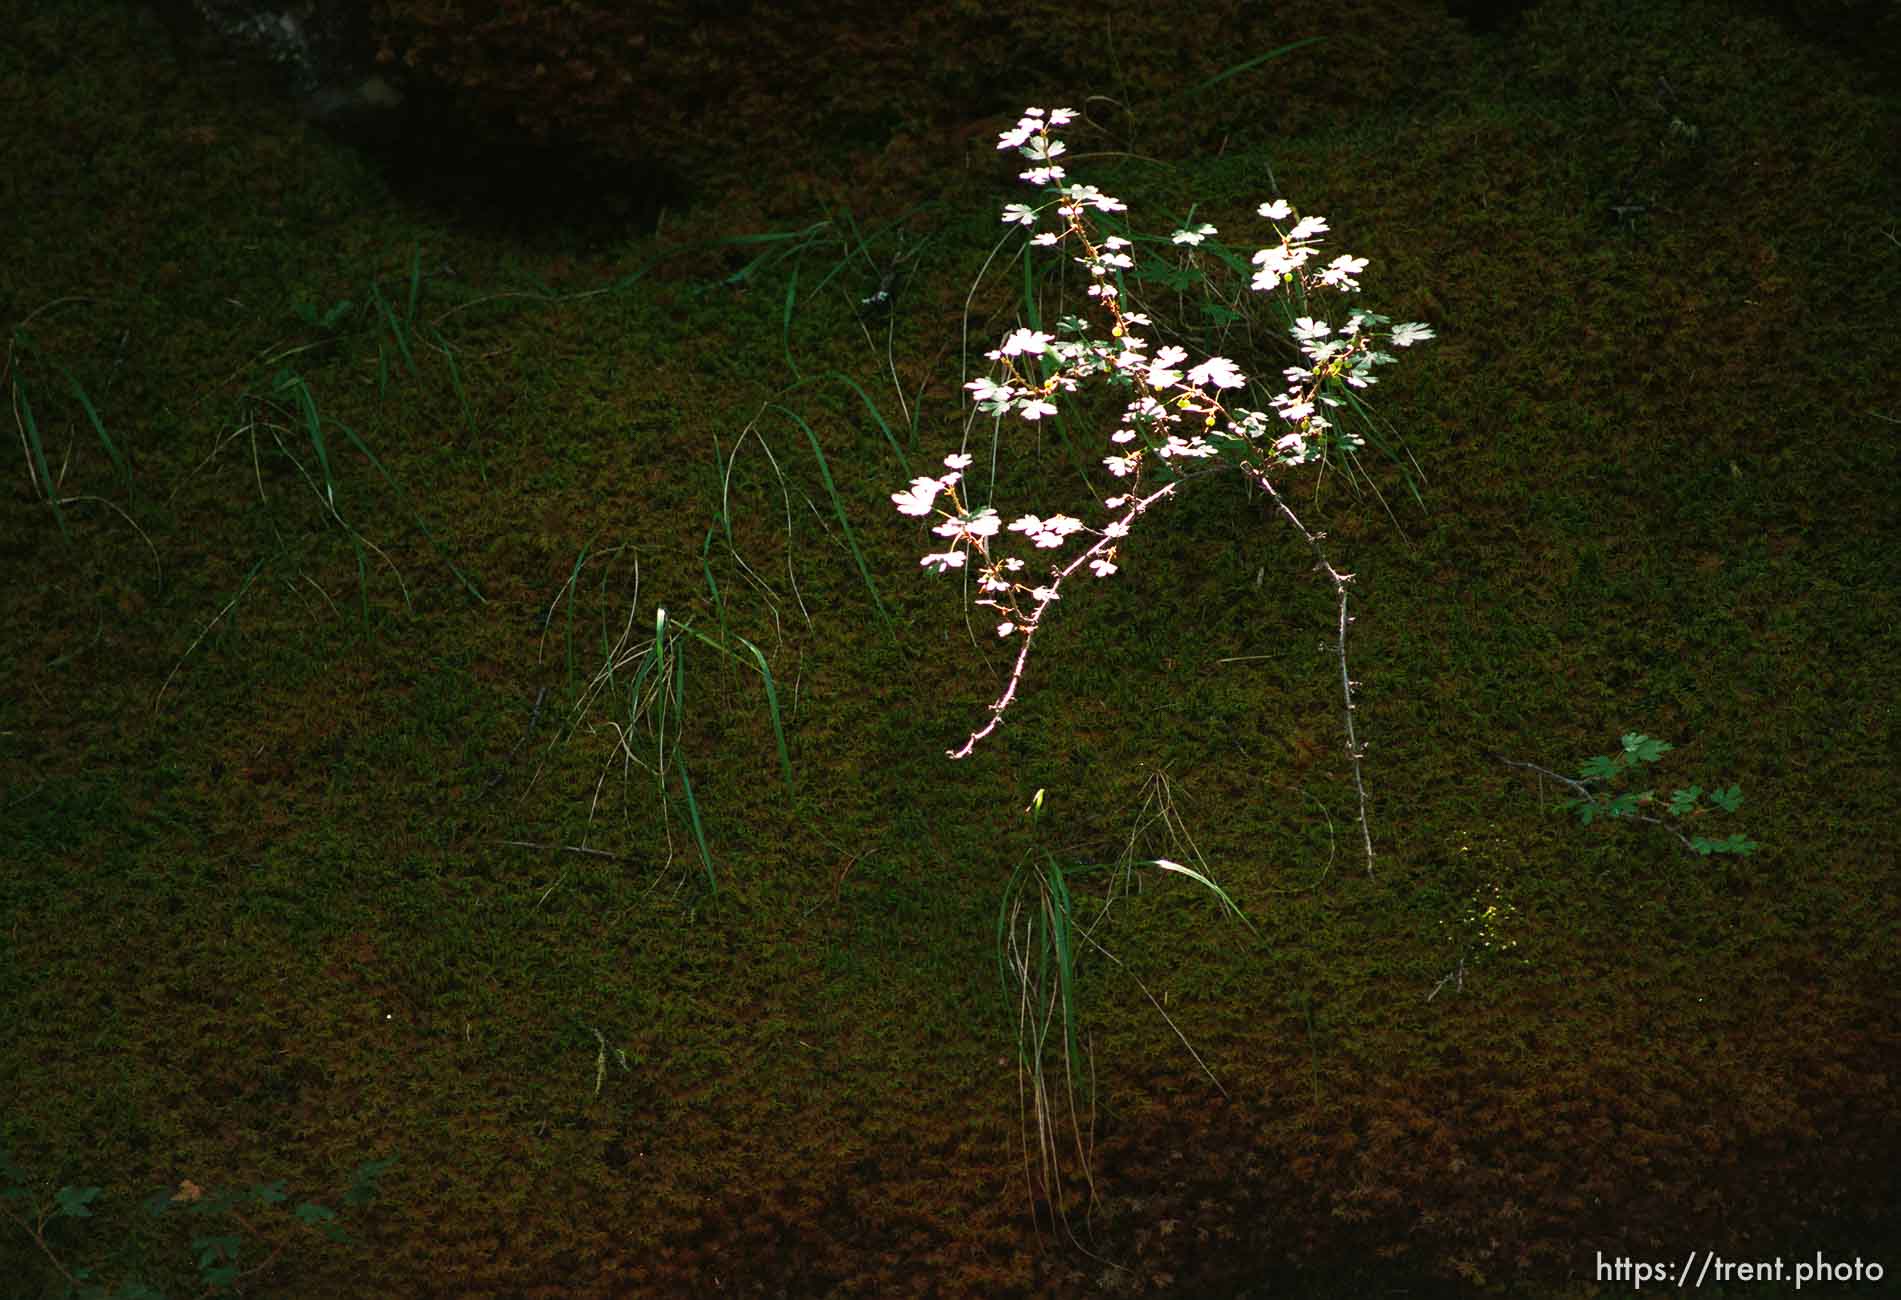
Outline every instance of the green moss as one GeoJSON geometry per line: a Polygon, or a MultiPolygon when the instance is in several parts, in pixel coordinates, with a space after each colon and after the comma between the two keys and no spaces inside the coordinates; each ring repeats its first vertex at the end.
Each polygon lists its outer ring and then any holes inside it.
{"type": "MultiPolygon", "coordinates": [[[[1849,61],[1717,6],[1548,2],[1489,39],[1385,5],[1306,7],[1169,63],[1159,15],[1116,21],[1118,73],[1093,34],[1062,25],[1078,81],[1003,66],[981,103],[837,110],[870,149],[728,176],[700,157],[695,204],[642,237],[550,230],[528,246],[416,203],[239,74],[174,64],[150,22],[111,6],[30,6],[0,70],[24,122],[1,182],[13,219],[0,323],[80,381],[134,468],[129,492],[75,402],[29,371],[47,449],[68,504],[69,543],[22,483],[4,502],[0,762],[4,1145],[46,1178],[107,1188],[101,1231],[62,1242],[133,1241],[156,1279],[187,1245],[134,1224],[138,1198],[179,1180],[334,1187],[365,1157],[400,1155],[357,1247],[288,1243],[281,1276],[426,1293],[569,1287],[652,1295],[796,1275],[815,1293],[1058,1294],[1348,1288],[1356,1257],[1449,1287],[1588,1287],[1591,1250],[1653,1253],[1742,1233],[1758,1251],[1845,1242],[1892,1203],[1892,852],[1894,417],[1894,102],[1849,61]],[[1015,315],[1016,279],[985,266],[1010,170],[966,119],[1100,93],[1090,134],[1074,171],[1125,197],[1146,231],[1195,213],[1243,253],[1271,192],[1329,216],[1339,247],[1371,258],[1367,304],[1440,331],[1372,394],[1424,471],[1421,507],[1385,459],[1296,492],[1356,576],[1353,641],[1378,875],[1358,860],[1327,637],[1335,607],[1303,544],[1231,483],[1211,482],[1169,506],[1114,578],[1064,601],[1004,731],[963,764],[940,757],[980,719],[1006,663],[992,638],[967,636],[955,583],[925,577],[888,493],[960,440],[963,369],[1015,315]],[[1180,850],[1141,810],[1160,769],[1199,852],[1261,932],[1250,936],[1185,879],[1150,871],[1109,911],[1077,991],[1094,1079],[1095,1250],[1131,1273],[1035,1246],[1017,1141],[1014,1008],[996,991],[996,900],[1029,843],[1020,809],[1046,787],[1048,848],[1077,865],[1180,850]],[[1646,827],[1575,827],[1487,749],[1565,769],[1632,728],[1675,740],[1684,778],[1739,781],[1757,856],[1693,861],[1646,827]],[[690,644],[677,734],[720,886],[708,896],[679,781],[635,767],[617,747],[635,667],[582,707],[588,683],[660,606],[709,635],[743,634],[769,656],[796,777],[787,790],[756,671],[690,644]],[[1254,51],[1324,29],[1331,39],[1189,105],[1153,101],[1254,51]],[[887,323],[859,321],[898,222],[926,246],[887,323]],[[1427,999],[1502,892],[1514,948],[1427,999]],[[269,392],[282,367],[302,377],[323,423],[336,515],[306,427],[269,392]],[[809,424],[896,633],[886,636],[809,443],[809,424]],[[1226,1091],[1208,1085],[1136,980],[1206,1057],[1226,1091]]],[[[999,505],[1082,500],[1068,455],[1007,430],[999,505]]],[[[0,1275],[35,1253],[19,1233],[0,1241],[0,1275]]],[[[1100,431],[1070,423],[1084,464],[1100,431]]]]}

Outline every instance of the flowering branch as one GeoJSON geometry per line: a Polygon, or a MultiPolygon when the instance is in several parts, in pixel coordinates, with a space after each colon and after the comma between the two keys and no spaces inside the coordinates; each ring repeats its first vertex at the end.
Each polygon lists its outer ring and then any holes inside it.
{"type": "MultiPolygon", "coordinates": [[[[1275,414],[1228,408],[1216,393],[1249,383],[1233,362],[1217,355],[1185,371],[1186,350],[1168,345],[1153,352],[1131,328],[1152,324],[1147,316],[1121,306],[1121,272],[1134,267],[1129,238],[1094,235],[1086,213],[1126,211],[1126,205],[1093,186],[1063,183],[1066,172],[1055,160],[1067,150],[1049,131],[1074,119],[1073,110],[1030,108],[997,147],[1015,148],[1033,164],[1020,179],[1053,189],[1061,230],[1036,232],[1029,242],[1043,248],[1072,241],[1092,279],[1088,292],[1110,316],[1110,338],[1092,338],[1085,322],[1071,315],[1056,323],[1056,334],[1018,327],[989,356],[1002,373],[966,383],[980,410],[999,418],[1012,412],[1031,423],[1059,412],[1054,399],[1095,374],[1133,392],[1103,463],[1113,477],[1128,480],[1127,491],[1103,503],[1123,515],[1097,531],[1070,515],[1023,516],[1008,526],[1042,549],[1060,548],[1077,532],[1097,535],[1088,549],[1037,585],[1019,580],[1023,560],[992,557],[990,543],[1004,528],[996,509],[968,505],[957,487],[972,458],[961,453],[945,458],[946,475],[918,479],[891,499],[902,514],[942,517],[932,532],[948,541],[947,550],[925,555],[920,563],[941,573],[965,566],[971,552],[981,557],[979,602],[1000,612],[999,637],[1022,633],[1024,643],[988,722],[950,755],[962,759],[995,730],[1019,689],[1033,635],[1064,581],[1087,563],[1098,579],[1117,572],[1118,544],[1139,516],[1178,486],[1179,470],[1159,490],[1145,491],[1143,477],[1166,462],[1219,457],[1260,485],[1312,546],[1340,601],[1338,640],[1348,753],[1352,762],[1369,867],[1372,853],[1345,650],[1347,574],[1339,572],[1272,486],[1270,471],[1323,459],[1329,449],[1359,447],[1358,435],[1338,433],[1320,411],[1352,401],[1346,390],[1374,384],[1373,369],[1396,359],[1374,345],[1381,337],[1400,349],[1435,336],[1424,323],[1401,323],[1355,307],[1342,327],[1308,314],[1293,318],[1289,330],[1308,365],[1285,368],[1286,389],[1270,399],[1275,414]],[[1284,431],[1270,438],[1277,416],[1284,431]]],[[[1304,310],[1308,294],[1324,289],[1355,293],[1366,259],[1341,254],[1319,270],[1308,270],[1327,221],[1311,215],[1298,218],[1253,259],[1257,292],[1293,288],[1304,310]]],[[[1003,208],[1004,222],[1034,228],[1042,210],[1020,202],[1003,208]]],[[[1296,216],[1285,199],[1261,203],[1259,214],[1277,224],[1296,216]]],[[[1171,236],[1177,245],[1197,245],[1216,230],[1206,223],[1171,236]]]]}
{"type": "MultiPolygon", "coordinates": [[[[1004,623],[1000,625],[1000,634],[1018,630],[1022,632],[1022,642],[1004,691],[990,707],[991,718],[984,726],[973,732],[962,746],[946,752],[953,760],[968,757],[977,744],[995,730],[1016,694],[1027,663],[1032,640],[1044,613],[1059,597],[1062,582],[1088,562],[1100,575],[1104,565],[1113,570],[1114,540],[1128,533],[1128,525],[1151,506],[1174,493],[1176,484],[1170,483],[1134,504],[1123,518],[1104,530],[1103,536],[1087,550],[1052,575],[1047,587],[1036,589],[1038,603],[1020,624],[1004,623]]],[[[980,599],[980,603],[1000,607],[997,601],[980,599]]]]}

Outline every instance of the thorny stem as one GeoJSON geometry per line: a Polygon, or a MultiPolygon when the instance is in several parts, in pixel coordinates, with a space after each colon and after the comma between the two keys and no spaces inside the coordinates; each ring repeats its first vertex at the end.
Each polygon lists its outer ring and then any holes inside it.
{"type": "Polygon", "coordinates": [[[28,1233],[41,1250],[70,1286],[76,1286],[76,1281],[44,1239],[44,1230],[49,1218],[43,1214],[39,1215],[39,1226],[33,1226],[4,1206],[0,1206],[0,1212],[28,1233]]]}
{"type": "Polygon", "coordinates": [[[1335,590],[1338,600],[1338,625],[1336,647],[1343,693],[1343,721],[1347,744],[1346,751],[1352,766],[1352,772],[1359,803],[1359,821],[1362,831],[1369,877],[1373,877],[1373,852],[1361,763],[1363,751],[1357,740],[1353,719],[1352,683],[1349,674],[1346,652],[1346,631],[1349,623],[1347,585],[1355,575],[1335,570],[1320,543],[1321,536],[1308,530],[1277,491],[1265,473],[1250,465],[1245,471],[1272,499],[1276,507],[1308,542],[1316,556],[1316,567],[1327,575],[1335,590]]]}
{"type": "MultiPolygon", "coordinates": [[[[1059,598],[1061,584],[1094,557],[1111,548],[1122,539],[1104,534],[1090,547],[1051,575],[1046,596],[1038,601],[1033,613],[1021,624],[1021,645],[1004,691],[990,707],[991,718],[983,727],[972,733],[961,747],[947,752],[953,760],[968,757],[980,742],[994,732],[1017,693],[1027,664],[1033,638],[1048,607],[1059,598]]],[[[1121,522],[1127,525],[1156,503],[1173,494],[1176,484],[1170,483],[1134,503],[1121,522]]]]}

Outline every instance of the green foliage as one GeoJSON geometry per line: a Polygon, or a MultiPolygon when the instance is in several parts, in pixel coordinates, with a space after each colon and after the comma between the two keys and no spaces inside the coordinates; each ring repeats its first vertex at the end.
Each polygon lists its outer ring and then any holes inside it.
{"type": "MultiPolygon", "coordinates": [[[[1579,766],[1578,796],[1563,801],[1561,806],[1575,813],[1581,824],[1588,825],[1598,818],[1633,818],[1655,822],[1662,819],[1640,815],[1639,809],[1658,808],[1673,822],[1690,823],[1716,810],[1733,815],[1743,802],[1740,785],[1707,789],[1699,784],[1677,789],[1661,800],[1654,789],[1612,791],[1641,770],[1642,766],[1657,762],[1675,746],[1635,732],[1623,735],[1618,753],[1588,758],[1579,766]],[[1606,787],[1602,793],[1591,788],[1595,783],[1606,787]]],[[[1717,839],[1702,835],[1685,837],[1678,833],[1691,850],[1700,855],[1722,854],[1749,855],[1761,846],[1737,832],[1717,839]]]]}
{"type": "MultiPolygon", "coordinates": [[[[204,1296],[219,1295],[239,1286],[244,1277],[265,1272],[278,1259],[287,1243],[282,1239],[260,1260],[247,1266],[241,1258],[247,1235],[259,1236],[259,1225],[246,1215],[246,1208],[283,1206],[289,1199],[282,1179],[211,1193],[187,1179],[174,1188],[159,1188],[141,1203],[152,1219],[184,1213],[206,1228],[192,1233],[189,1240],[196,1275],[204,1296]]],[[[60,1294],[70,1300],[162,1300],[164,1294],[143,1278],[125,1278],[112,1290],[97,1280],[98,1266],[67,1266],[48,1240],[48,1228],[58,1220],[93,1218],[92,1206],[103,1193],[100,1187],[61,1186],[42,1208],[25,1171],[0,1148],[0,1214],[24,1231],[67,1284],[60,1294]]],[[[290,1211],[289,1217],[340,1245],[351,1242],[335,1211],[317,1202],[303,1202],[290,1211]]],[[[366,1161],[357,1167],[342,1200],[354,1209],[369,1204],[376,1194],[378,1180],[394,1163],[393,1159],[366,1161]]]]}

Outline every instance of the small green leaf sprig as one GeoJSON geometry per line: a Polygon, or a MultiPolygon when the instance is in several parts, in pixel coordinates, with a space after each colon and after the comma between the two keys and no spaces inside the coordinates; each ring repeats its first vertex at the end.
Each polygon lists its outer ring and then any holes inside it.
{"type": "MultiPolygon", "coordinates": [[[[96,1279],[97,1269],[64,1264],[46,1240],[49,1226],[61,1218],[84,1219],[93,1217],[90,1206],[100,1197],[102,1188],[66,1185],[57,1190],[50,1205],[40,1206],[26,1175],[5,1150],[0,1150],[0,1214],[26,1232],[67,1284],[63,1295],[79,1300],[162,1300],[162,1293],[141,1280],[129,1280],[110,1290],[96,1279]]],[[[288,1200],[283,1180],[213,1193],[186,1179],[175,1188],[159,1189],[142,1204],[154,1217],[181,1209],[204,1220],[228,1221],[255,1236],[258,1229],[243,1212],[245,1206],[277,1206],[288,1200]]],[[[215,1231],[208,1221],[203,1230],[192,1233],[191,1243],[204,1297],[220,1294],[267,1270],[283,1251],[282,1241],[259,1261],[240,1264],[243,1236],[235,1231],[215,1231]]],[[[347,1207],[365,1206],[375,1197],[377,1180],[395,1161],[375,1159],[359,1166],[343,1199],[347,1207]]],[[[337,1242],[349,1243],[336,1211],[308,1201],[291,1210],[291,1217],[337,1242]]]]}
{"type": "Polygon", "coordinates": [[[1691,853],[1704,856],[1715,854],[1749,855],[1761,846],[1738,832],[1719,838],[1685,833],[1681,826],[1692,825],[1715,810],[1734,815],[1744,799],[1739,784],[1707,789],[1699,784],[1677,789],[1664,799],[1653,789],[1618,789],[1645,765],[1655,763],[1675,746],[1637,732],[1623,734],[1619,753],[1585,759],[1575,779],[1532,763],[1491,755],[1497,761],[1546,775],[1577,792],[1559,806],[1574,812],[1585,826],[1600,818],[1625,818],[1663,826],[1691,853]],[[1640,809],[1659,808],[1665,816],[1654,816],[1640,809]]]}

